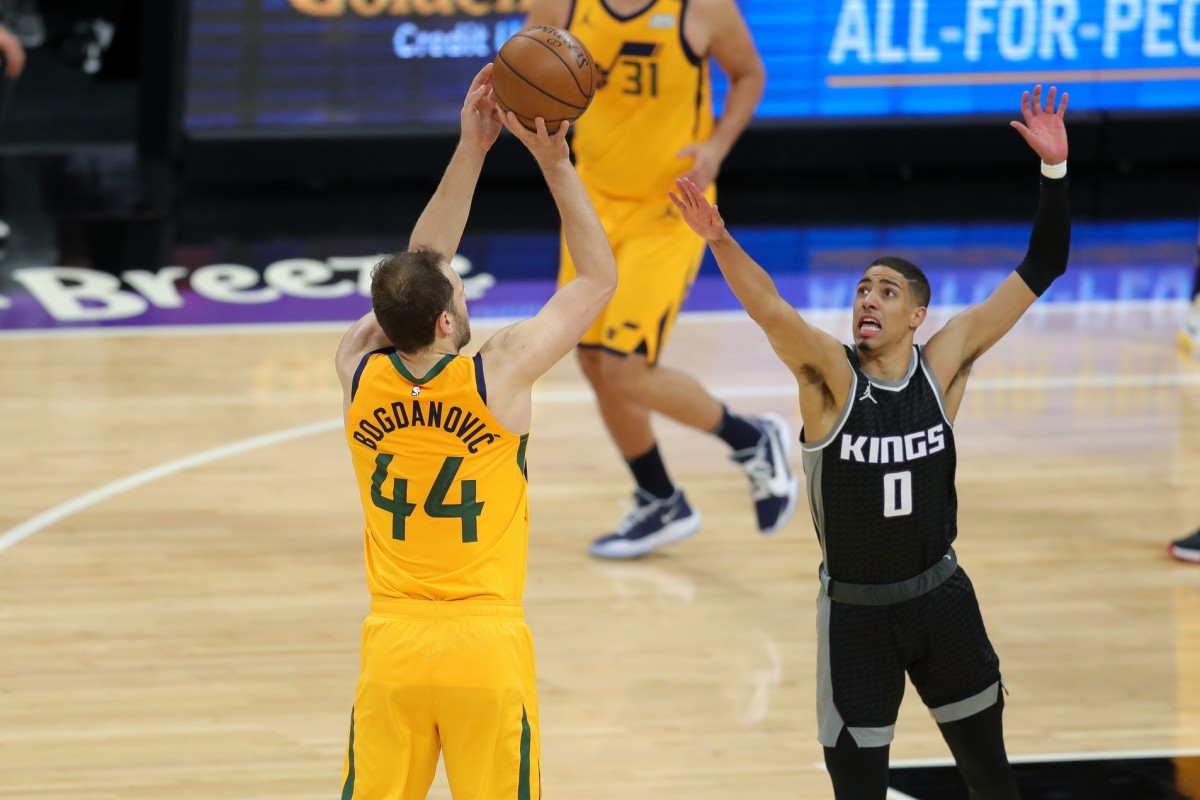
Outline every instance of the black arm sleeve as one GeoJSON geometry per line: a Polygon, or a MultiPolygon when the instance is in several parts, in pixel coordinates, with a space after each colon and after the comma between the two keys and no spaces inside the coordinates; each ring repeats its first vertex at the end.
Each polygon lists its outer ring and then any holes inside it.
{"type": "Polygon", "coordinates": [[[1053,179],[1042,176],[1038,209],[1026,255],[1015,271],[1039,298],[1057,277],[1065,273],[1070,249],[1071,226],[1067,178],[1053,179]]]}

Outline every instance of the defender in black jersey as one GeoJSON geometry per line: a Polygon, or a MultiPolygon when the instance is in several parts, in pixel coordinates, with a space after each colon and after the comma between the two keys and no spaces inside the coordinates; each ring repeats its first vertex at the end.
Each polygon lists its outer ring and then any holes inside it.
{"type": "Polygon", "coordinates": [[[822,550],[818,607],[818,731],[838,799],[881,800],[887,793],[888,754],[907,673],[942,732],[975,800],[1010,800],[1019,796],[1004,749],[1002,726],[1003,690],[997,657],[987,636],[973,589],[952,548],[956,536],[955,445],[953,425],[973,363],[997,342],[1066,268],[1071,238],[1065,174],[1068,145],[1064,122],[1067,94],[1055,108],[1056,88],[1050,87],[1044,107],[1040,85],[1021,97],[1023,121],[1011,123],[1042,160],[1041,200],[1023,263],[984,301],[955,316],[922,347],[914,344],[914,334],[925,318],[931,290],[923,272],[902,258],[880,258],[868,266],[858,284],[853,315],[853,348],[809,325],[779,293],[769,275],[741,249],[695,185],[681,178],[672,197],[692,229],[706,240],[731,288],[797,379],[803,428],[801,439],[811,512],[822,550]]]}

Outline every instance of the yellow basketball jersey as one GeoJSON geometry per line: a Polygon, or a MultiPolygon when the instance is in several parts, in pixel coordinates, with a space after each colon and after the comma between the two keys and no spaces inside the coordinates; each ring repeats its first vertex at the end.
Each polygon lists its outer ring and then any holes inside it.
{"type": "Polygon", "coordinates": [[[617,197],[639,197],[668,192],[676,178],[690,169],[691,159],[675,157],[684,146],[708,140],[713,126],[708,55],[693,53],[683,39],[682,26],[686,0],[653,0],[643,11],[624,17],[614,14],[603,0],[576,0],[567,28],[589,48],[600,74],[598,89],[588,111],[575,123],[573,145],[579,171],[588,184],[617,197]]]}
{"type": "Polygon", "coordinates": [[[513,434],[501,426],[486,407],[486,387],[480,357],[446,356],[424,377],[413,377],[392,349],[367,355],[355,376],[346,423],[346,433],[365,514],[365,546],[368,588],[373,596],[438,600],[490,599],[521,601],[526,573],[529,522],[524,458],[528,435],[513,434]]]}

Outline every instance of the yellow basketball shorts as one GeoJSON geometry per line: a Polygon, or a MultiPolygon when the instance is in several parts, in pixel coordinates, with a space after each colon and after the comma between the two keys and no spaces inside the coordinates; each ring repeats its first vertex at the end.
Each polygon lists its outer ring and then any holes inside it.
{"type": "Polygon", "coordinates": [[[456,800],[537,800],[540,796],[540,739],[532,638],[519,603],[457,601],[447,602],[375,598],[363,626],[360,670],[343,773],[342,800],[424,800],[434,779],[439,752],[443,753],[451,793],[456,800]]]}
{"type": "MultiPolygon", "coordinates": [[[[580,346],[601,348],[621,355],[640,354],[654,364],[695,279],[706,248],[705,242],[688,227],[666,193],[645,198],[623,198],[609,196],[589,186],[588,190],[613,249],[618,269],[618,283],[614,296],[593,325],[581,339],[580,346]]],[[[561,246],[560,287],[575,276],[575,267],[563,239],[561,246]]],[[[715,186],[705,192],[711,203],[716,200],[715,186]]]]}

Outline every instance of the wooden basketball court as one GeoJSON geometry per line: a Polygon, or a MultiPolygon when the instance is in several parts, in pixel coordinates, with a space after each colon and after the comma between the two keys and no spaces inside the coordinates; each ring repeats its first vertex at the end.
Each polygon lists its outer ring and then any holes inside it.
{"type": "MultiPolygon", "coordinates": [[[[0,467],[0,797],[43,800],[138,798],[270,800],[337,797],[357,665],[359,625],[367,607],[362,560],[361,513],[337,417],[341,399],[331,363],[340,330],[298,327],[77,335],[31,334],[0,338],[0,467]]],[[[1200,366],[1176,348],[1179,304],[1038,307],[978,366],[958,420],[961,562],[974,579],[1009,690],[1006,741],[1013,756],[1139,751],[1200,751],[1200,568],[1170,561],[1164,545],[1200,525],[1200,366]]],[[[538,650],[545,797],[602,800],[831,797],[816,738],[814,603],[819,552],[806,507],[772,540],[755,533],[746,482],[719,442],[663,421],[657,426],[668,463],[706,519],[698,537],[638,563],[601,563],[585,556],[586,545],[625,512],[631,487],[574,362],[568,358],[538,385],[528,460],[533,514],[526,610],[538,650]]],[[[687,366],[737,410],[778,412],[798,425],[794,384],[754,324],[735,315],[695,315],[680,321],[663,363],[687,366]]],[[[936,728],[910,688],[891,753],[895,761],[947,757],[936,728]]],[[[848,315],[821,314],[818,323],[845,337],[848,315]]],[[[450,797],[440,777],[430,797],[450,797]]]]}

